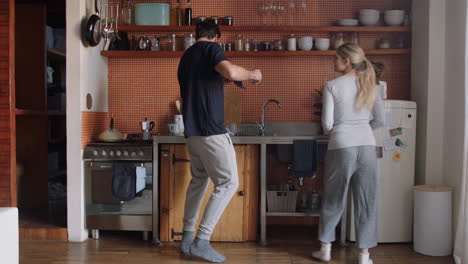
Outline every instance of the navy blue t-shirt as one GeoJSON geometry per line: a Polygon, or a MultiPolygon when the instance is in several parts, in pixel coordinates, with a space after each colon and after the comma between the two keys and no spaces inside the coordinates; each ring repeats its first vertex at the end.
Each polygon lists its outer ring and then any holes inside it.
{"type": "Polygon", "coordinates": [[[185,52],[180,61],[178,71],[178,78],[183,106],[183,114],[186,137],[193,136],[206,136],[222,134],[227,132],[224,126],[224,78],[215,70],[215,66],[220,62],[227,59],[219,44],[215,42],[203,41],[198,41],[185,52]]]}

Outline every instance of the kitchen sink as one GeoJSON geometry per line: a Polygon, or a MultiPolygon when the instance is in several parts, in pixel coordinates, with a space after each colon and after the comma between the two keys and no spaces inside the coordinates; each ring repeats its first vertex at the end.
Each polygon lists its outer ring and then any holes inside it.
{"type": "Polygon", "coordinates": [[[322,136],[319,122],[278,122],[271,122],[265,124],[265,128],[264,135],[262,135],[260,127],[256,122],[244,122],[233,127],[229,127],[231,132],[236,132],[231,134],[234,136],[251,136],[286,137],[309,136],[322,136]]]}

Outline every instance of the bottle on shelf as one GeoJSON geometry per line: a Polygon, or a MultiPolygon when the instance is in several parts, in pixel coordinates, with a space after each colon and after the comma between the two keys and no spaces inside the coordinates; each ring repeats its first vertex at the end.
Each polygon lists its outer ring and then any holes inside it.
{"type": "Polygon", "coordinates": [[[177,0],[176,7],[176,17],[177,23],[176,21],[177,25],[176,23],[177,26],[182,26],[183,24],[183,15],[182,11],[181,4],[180,0],[177,0]]]}
{"type": "Polygon", "coordinates": [[[133,17],[133,5],[132,0],[128,0],[126,6],[122,7],[122,12],[123,24],[126,25],[132,25],[133,17]]]}
{"type": "Polygon", "coordinates": [[[188,26],[192,25],[192,15],[191,0],[187,0],[187,5],[185,9],[185,17],[184,21],[185,21],[184,25],[188,26]]]}
{"type": "Polygon", "coordinates": [[[296,51],[297,49],[297,40],[295,36],[295,34],[290,34],[288,38],[288,43],[287,47],[288,51],[296,51]]]}

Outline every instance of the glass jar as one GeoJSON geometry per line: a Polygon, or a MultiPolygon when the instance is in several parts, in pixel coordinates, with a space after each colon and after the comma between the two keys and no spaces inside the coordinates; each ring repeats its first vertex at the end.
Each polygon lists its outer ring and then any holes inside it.
{"type": "Polygon", "coordinates": [[[339,48],[339,47],[345,43],[344,41],[343,34],[344,33],[338,33],[335,35],[334,44],[334,48],[335,50],[339,48]]]}
{"type": "Polygon", "coordinates": [[[270,51],[271,49],[271,43],[269,41],[265,41],[263,42],[262,43],[262,51],[270,51]]]}
{"type": "Polygon", "coordinates": [[[184,50],[186,50],[192,46],[195,42],[195,40],[193,34],[185,34],[184,37],[184,50]]]}
{"type": "Polygon", "coordinates": [[[275,40],[273,45],[273,49],[276,51],[283,51],[284,49],[282,40],[275,40]]]}
{"type": "Polygon", "coordinates": [[[200,23],[206,20],[207,18],[203,16],[198,16],[200,17],[195,18],[195,24],[196,24],[200,23]]]}
{"type": "Polygon", "coordinates": [[[235,39],[234,46],[234,50],[237,51],[243,51],[243,41],[242,36],[241,34],[237,34],[235,39]]]}
{"type": "Polygon", "coordinates": [[[295,38],[295,34],[290,34],[288,38],[288,43],[287,47],[288,51],[296,51],[297,49],[297,39],[295,38]]]}
{"type": "Polygon", "coordinates": [[[177,41],[176,34],[170,34],[168,35],[167,44],[167,50],[170,51],[177,51],[177,41]]]}
{"type": "Polygon", "coordinates": [[[234,25],[233,24],[233,17],[231,16],[227,16],[223,18],[223,25],[230,26],[234,25]]]}
{"type": "Polygon", "coordinates": [[[218,16],[214,16],[210,18],[210,21],[214,23],[215,24],[219,25],[219,17],[218,16]]]}
{"type": "Polygon", "coordinates": [[[228,51],[232,51],[232,44],[230,43],[226,43],[225,46],[225,50],[228,51]]]}
{"type": "Polygon", "coordinates": [[[244,39],[243,42],[243,47],[244,51],[249,51],[251,50],[250,46],[250,42],[249,39],[244,39]]]}
{"type": "Polygon", "coordinates": [[[254,39],[252,42],[252,51],[258,52],[257,51],[259,50],[259,46],[257,40],[254,39]]]}

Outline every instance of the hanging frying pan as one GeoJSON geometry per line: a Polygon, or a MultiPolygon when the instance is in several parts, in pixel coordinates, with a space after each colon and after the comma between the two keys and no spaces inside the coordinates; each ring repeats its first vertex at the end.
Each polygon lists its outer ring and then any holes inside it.
{"type": "Polygon", "coordinates": [[[86,39],[90,46],[94,46],[98,45],[101,39],[101,20],[99,16],[99,12],[97,2],[97,0],[95,0],[95,14],[94,14],[88,19],[86,29],[86,39]]]}

